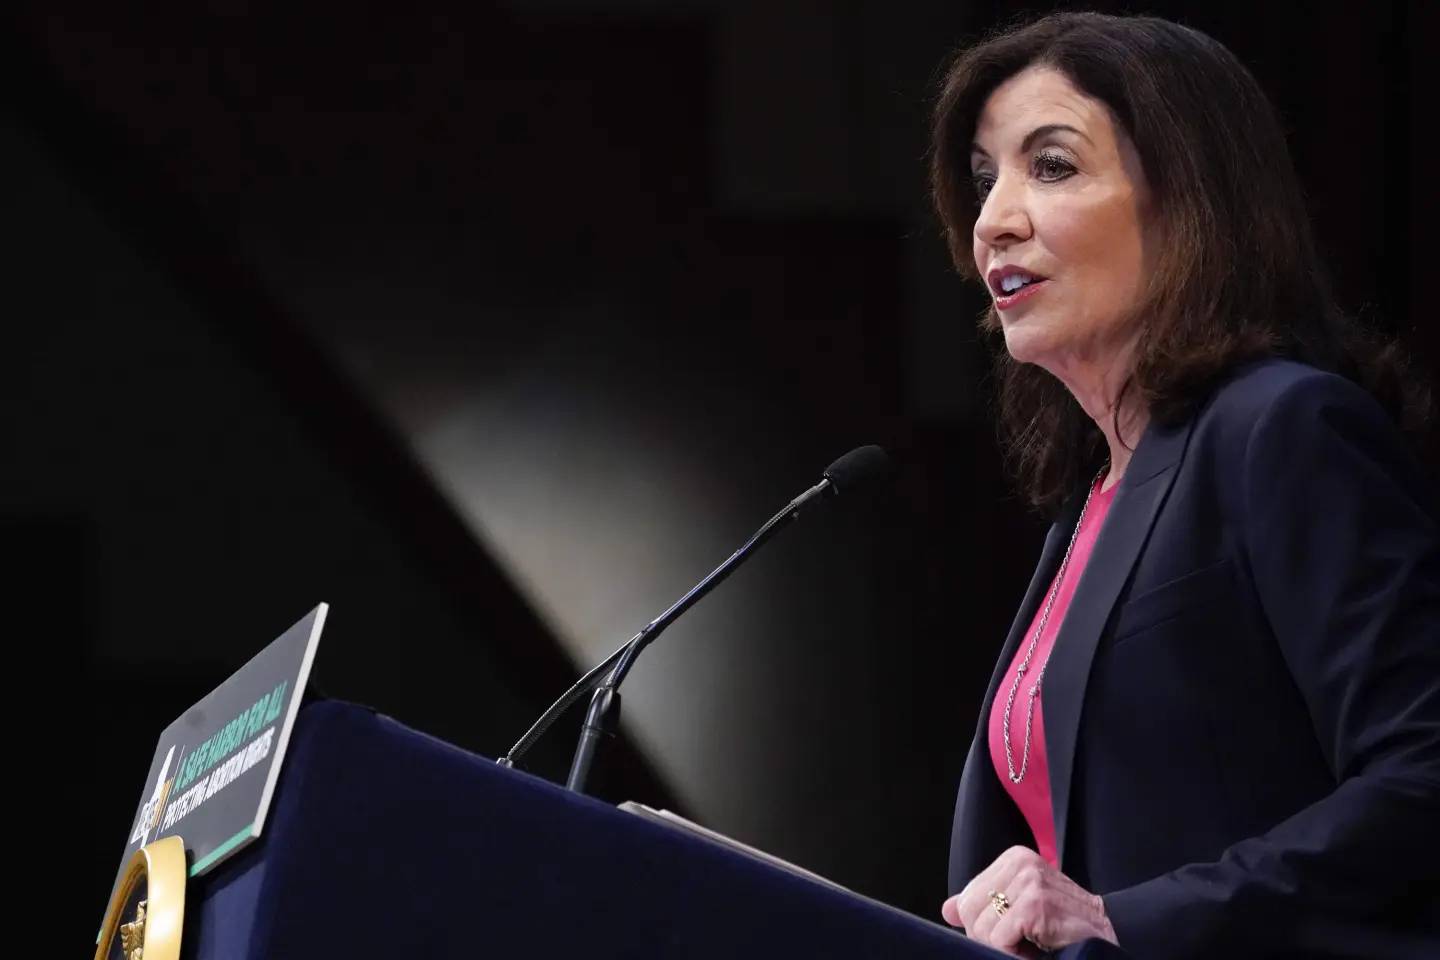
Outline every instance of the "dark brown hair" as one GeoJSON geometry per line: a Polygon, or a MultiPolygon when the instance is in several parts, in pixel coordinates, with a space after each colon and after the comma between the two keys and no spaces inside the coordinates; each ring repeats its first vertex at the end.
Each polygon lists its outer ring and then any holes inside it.
{"type": "MultiPolygon", "coordinates": [[[[1181,419],[1209,394],[1216,382],[1242,361],[1264,355],[1287,356],[1361,381],[1408,428],[1419,430],[1429,411],[1428,395],[1408,382],[1400,348],[1362,330],[1339,309],[1315,244],[1304,200],[1276,112],[1251,74],[1224,46],[1199,31],[1156,18],[1066,12],[1005,29],[960,53],[946,74],[932,118],[931,193],[956,269],[976,280],[970,241],[979,205],[969,166],[972,139],[983,104],[999,84],[1032,64],[1054,67],[1083,92],[1105,104],[1137,149],[1158,215],[1161,246],[1139,315],[1146,318],[1127,390],[1135,390],[1159,423],[1181,419]]],[[[1013,361],[1001,346],[997,353],[999,427],[1005,452],[1028,500],[1039,508],[1056,508],[1099,463],[1106,452],[1102,434],[1060,382],[1039,367],[1013,361]]],[[[994,335],[1000,327],[993,305],[981,320],[982,329],[994,335]]]]}

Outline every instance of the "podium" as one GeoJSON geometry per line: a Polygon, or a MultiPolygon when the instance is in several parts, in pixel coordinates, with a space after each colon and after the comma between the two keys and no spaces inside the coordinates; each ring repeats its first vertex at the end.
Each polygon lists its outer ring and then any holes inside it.
{"type": "MultiPolygon", "coordinates": [[[[317,701],[300,711],[263,837],[203,877],[190,881],[182,955],[189,960],[235,960],[334,957],[714,958],[822,956],[829,958],[986,958],[1002,956],[942,926],[785,870],[706,838],[629,813],[460,750],[367,709],[335,701],[317,701]]],[[[1065,960],[1124,956],[1108,944],[1092,940],[1059,953],[1065,960]]]]}

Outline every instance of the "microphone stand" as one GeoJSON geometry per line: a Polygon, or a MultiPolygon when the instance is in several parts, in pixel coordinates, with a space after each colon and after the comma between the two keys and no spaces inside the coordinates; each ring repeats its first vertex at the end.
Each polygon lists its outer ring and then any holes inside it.
{"type": "MultiPolygon", "coordinates": [[[[615,666],[596,689],[589,705],[566,784],[567,789],[582,794],[601,742],[614,736],[621,702],[619,688],[641,652],[691,606],[726,579],[755,550],[796,517],[807,503],[833,489],[832,481],[827,477],[797,497],[765,523],[750,539],[667,610],[646,626],[590,675],[598,675],[613,659],[615,666]]],[[[577,687],[585,683],[588,674],[577,687]]]]}

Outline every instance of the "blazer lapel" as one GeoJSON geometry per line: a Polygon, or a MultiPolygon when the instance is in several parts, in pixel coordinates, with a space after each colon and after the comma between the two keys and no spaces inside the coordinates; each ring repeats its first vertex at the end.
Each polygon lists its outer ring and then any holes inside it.
{"type": "Polygon", "coordinates": [[[953,894],[1010,842],[1021,842],[1018,837],[1006,841],[1006,832],[998,828],[1008,815],[1023,824],[992,769],[988,746],[988,723],[998,687],[1052,581],[1080,507],[1079,498],[1072,498],[1047,534],[1036,569],[1001,651],[984,697],[960,785],[951,843],[950,886],[953,894]]]}
{"type": "MultiPolygon", "coordinates": [[[[1119,594],[1141,552],[1159,510],[1169,492],[1194,420],[1190,420],[1168,428],[1151,423],[1136,450],[1114,499],[1061,626],[1047,670],[1045,686],[1041,696],[1058,856],[1064,869],[1066,829],[1077,734],[1092,661],[1105,626],[1119,594]]],[[[1062,536],[1067,540],[1071,531],[1067,528],[1062,536]]]]}

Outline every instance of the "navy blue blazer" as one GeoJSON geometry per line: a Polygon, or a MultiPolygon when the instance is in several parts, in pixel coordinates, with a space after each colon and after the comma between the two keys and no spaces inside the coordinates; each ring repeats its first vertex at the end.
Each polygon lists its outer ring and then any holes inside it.
{"type": "MultiPolygon", "coordinates": [[[[1241,367],[1186,423],[1147,428],[1124,476],[1059,633],[1041,697],[1061,870],[1102,897],[1122,947],[1136,957],[1440,957],[1440,516],[1434,488],[1376,401],[1351,382],[1297,363],[1269,359],[1241,367]]],[[[953,894],[1011,844],[1034,846],[1033,837],[999,782],[987,748],[986,723],[999,682],[1056,571],[1080,504],[1077,496],[1052,529],[993,676],[960,785],[951,846],[949,887],[953,894]]]]}

